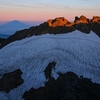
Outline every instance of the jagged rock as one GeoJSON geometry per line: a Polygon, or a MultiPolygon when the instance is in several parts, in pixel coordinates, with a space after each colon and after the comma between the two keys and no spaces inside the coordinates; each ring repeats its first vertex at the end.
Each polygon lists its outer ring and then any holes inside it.
{"type": "Polygon", "coordinates": [[[94,32],[100,37],[100,24],[97,22],[95,22],[90,25],[92,26],[91,30],[94,32]]]}
{"type": "Polygon", "coordinates": [[[78,23],[80,24],[75,24],[75,29],[83,32],[87,34],[88,33],[89,34],[91,30],[91,28],[90,24],[78,23]]]}
{"type": "Polygon", "coordinates": [[[69,21],[63,17],[58,17],[60,18],[56,18],[53,20],[48,20],[47,22],[49,26],[53,27],[62,26],[66,26],[66,25],[69,21]]]}
{"type": "Polygon", "coordinates": [[[82,17],[81,15],[79,19],[76,15],[74,23],[75,25],[75,29],[78,30],[79,30],[85,33],[90,33],[91,27],[90,22],[89,24],[89,19],[82,15],[82,17]]]}
{"type": "Polygon", "coordinates": [[[78,16],[77,16],[75,16],[75,21],[74,22],[80,19],[79,18],[78,16]]]}
{"type": "Polygon", "coordinates": [[[93,16],[92,21],[92,22],[96,22],[100,24],[100,17],[98,16],[93,16]]]}
{"type": "Polygon", "coordinates": [[[74,23],[75,22],[69,22],[64,26],[69,27],[73,27],[74,23]]]}
{"type": "Polygon", "coordinates": [[[78,77],[75,73],[71,72],[68,72],[64,74],[59,73],[59,78],[56,80],[53,78],[48,81],[45,85],[45,87],[41,87],[37,89],[32,88],[28,91],[27,91],[23,94],[23,98],[26,100],[99,100],[100,98],[100,85],[95,83],[92,83],[90,79],[85,78],[81,77],[78,77]]]}
{"type": "Polygon", "coordinates": [[[75,22],[74,20],[75,24],[78,24],[83,23],[88,24],[89,23],[89,19],[82,15],[82,16],[79,17],[81,18],[75,17],[75,22]]]}
{"type": "Polygon", "coordinates": [[[8,73],[7,73],[3,75],[2,79],[0,79],[0,91],[6,92],[7,93],[11,91],[9,90],[16,88],[24,82],[22,78],[21,77],[22,72],[20,71],[22,70],[18,69],[12,72],[8,73]]]}
{"type": "Polygon", "coordinates": [[[0,47],[5,39],[4,38],[0,38],[0,47]]]}
{"type": "Polygon", "coordinates": [[[49,78],[50,79],[51,78],[52,68],[53,70],[56,64],[57,63],[53,61],[51,62],[50,62],[44,71],[45,73],[46,78],[48,79],[49,78]]]}
{"type": "Polygon", "coordinates": [[[47,21],[48,26],[52,26],[52,19],[51,19],[47,21]]]}

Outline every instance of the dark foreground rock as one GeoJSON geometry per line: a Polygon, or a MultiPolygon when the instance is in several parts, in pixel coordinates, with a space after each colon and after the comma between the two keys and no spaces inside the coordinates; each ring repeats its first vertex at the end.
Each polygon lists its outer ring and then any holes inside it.
{"type": "Polygon", "coordinates": [[[100,100],[100,84],[93,83],[90,79],[86,78],[85,78],[82,76],[78,77],[75,73],[71,72],[68,72],[64,74],[60,73],[58,73],[59,75],[58,79],[56,81],[53,77],[52,79],[52,69],[55,69],[56,62],[52,61],[53,62],[50,62],[44,71],[46,79],[49,81],[47,82],[46,82],[44,87],[41,87],[37,89],[32,88],[28,91],[27,91],[23,94],[23,98],[26,100],[100,100]]]}
{"type": "Polygon", "coordinates": [[[12,72],[8,73],[7,73],[3,75],[2,79],[0,79],[0,91],[6,92],[7,93],[11,91],[9,90],[11,90],[18,87],[19,85],[23,84],[24,81],[21,77],[22,72],[20,71],[22,70],[18,69],[12,72]]]}
{"type": "Polygon", "coordinates": [[[52,61],[53,62],[50,62],[44,71],[46,79],[52,78],[51,77],[52,69],[55,69],[56,62],[52,61]]]}
{"type": "Polygon", "coordinates": [[[27,91],[23,94],[23,98],[26,100],[100,100],[100,84],[92,83],[93,82],[89,79],[81,77],[83,76],[79,77],[74,73],[72,72],[68,72],[64,74],[59,73],[59,77],[56,81],[55,79],[51,77],[50,79],[49,77],[49,81],[45,84],[45,87],[41,87],[37,89],[32,88],[28,91],[27,91]]]}
{"type": "Polygon", "coordinates": [[[0,38],[0,46],[4,41],[5,39],[4,38],[0,38]]]}
{"type": "MultiPolygon", "coordinates": [[[[85,78],[82,76],[80,76],[80,77],[73,72],[59,73],[61,72],[56,73],[60,76],[55,80],[52,76],[52,70],[55,70],[56,68],[56,63],[57,62],[53,61],[49,63],[48,64],[44,71],[44,74],[47,80],[44,87],[39,87],[38,89],[32,88],[31,88],[27,91],[24,92],[22,96],[25,100],[100,100],[100,84],[94,83],[90,80],[92,79],[85,78]]],[[[9,73],[4,74],[2,78],[0,80],[0,92],[4,92],[9,93],[12,89],[16,88],[25,82],[23,80],[21,77],[22,72],[20,71],[22,70],[18,69],[14,71],[9,73]]],[[[34,78],[34,75],[33,76],[34,78]]]]}
{"type": "Polygon", "coordinates": [[[89,19],[82,15],[83,16],[77,17],[76,15],[74,22],[70,22],[66,19],[63,17],[61,17],[49,20],[48,21],[41,24],[39,26],[31,27],[29,29],[25,29],[20,31],[18,31],[13,35],[9,37],[4,41],[1,44],[0,48],[1,48],[10,43],[14,41],[23,39],[27,37],[29,37],[35,35],[40,35],[48,33],[53,34],[59,34],[71,32],[77,30],[78,30],[87,34],[91,33],[89,32],[91,31],[95,32],[100,38],[100,18],[99,16],[95,16],[91,19],[89,19]]]}

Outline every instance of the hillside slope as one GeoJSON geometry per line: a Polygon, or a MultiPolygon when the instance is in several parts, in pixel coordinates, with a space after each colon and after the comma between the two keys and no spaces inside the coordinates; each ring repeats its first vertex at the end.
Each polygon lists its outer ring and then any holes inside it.
{"type": "MultiPolygon", "coordinates": [[[[82,76],[83,77],[91,79],[92,82],[95,82],[100,84],[100,39],[95,33],[91,31],[90,34],[85,34],[81,32],[76,30],[71,33],[65,34],[59,34],[55,35],[51,34],[47,34],[38,36],[34,36],[17,41],[11,43],[6,46],[0,50],[0,75],[1,79],[0,82],[1,86],[0,91],[0,100],[22,100],[22,97],[27,99],[24,100],[34,100],[28,98],[24,95],[28,95],[25,92],[30,90],[32,88],[36,89],[44,87],[50,80],[52,78],[56,81],[60,75],[59,73],[65,74],[65,73],[69,72],[73,72],[78,75],[78,77],[82,76]],[[9,87],[5,86],[4,87],[3,89],[2,82],[8,80],[7,82],[11,81],[11,83],[14,79],[10,77],[14,77],[13,76],[18,80],[16,84],[14,82],[10,84],[9,82],[9,85],[14,84],[16,85],[8,86],[9,87]],[[47,66],[51,63],[51,68],[47,66]],[[10,76],[7,74],[5,73],[10,73],[10,75],[10,76]],[[11,72],[15,73],[14,75],[11,72]],[[16,73],[17,74],[17,79],[16,77],[16,73]],[[6,75],[7,77],[9,76],[7,80],[6,75]]],[[[97,87],[97,92],[99,90],[98,95],[100,92],[100,88],[98,88],[97,87]]],[[[76,98],[72,99],[72,96],[71,99],[67,99],[70,100],[77,100],[76,98]]],[[[39,100],[40,98],[38,99],[33,99],[35,100],[39,100]]],[[[82,100],[86,100],[84,99],[79,99],[82,100]]],[[[62,82],[65,81],[64,79],[62,82]]],[[[34,91],[36,90],[31,90],[34,91]]],[[[95,93],[94,96],[95,98],[95,93]]],[[[47,100],[49,99],[44,99],[47,100]]],[[[57,99],[52,99],[55,100],[57,99]]]]}

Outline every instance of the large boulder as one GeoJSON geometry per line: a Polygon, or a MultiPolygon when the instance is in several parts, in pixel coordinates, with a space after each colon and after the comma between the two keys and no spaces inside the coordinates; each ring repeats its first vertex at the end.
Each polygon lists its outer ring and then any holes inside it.
{"type": "Polygon", "coordinates": [[[100,17],[98,16],[93,16],[92,21],[92,22],[96,22],[100,24],[100,17]]]}
{"type": "Polygon", "coordinates": [[[48,25],[53,27],[62,26],[66,26],[66,25],[69,21],[63,17],[58,17],[60,18],[56,18],[53,20],[49,20],[47,21],[48,25]]]}
{"type": "Polygon", "coordinates": [[[11,92],[9,91],[11,90],[18,87],[19,85],[23,84],[24,81],[21,77],[22,72],[20,71],[22,70],[18,69],[14,71],[9,73],[5,73],[2,78],[1,80],[0,78],[0,91],[2,91],[7,93],[11,92]]]}
{"type": "Polygon", "coordinates": [[[81,18],[75,17],[75,22],[74,20],[75,24],[78,24],[83,23],[88,24],[89,23],[89,19],[82,15],[82,16],[79,17],[81,18]]]}

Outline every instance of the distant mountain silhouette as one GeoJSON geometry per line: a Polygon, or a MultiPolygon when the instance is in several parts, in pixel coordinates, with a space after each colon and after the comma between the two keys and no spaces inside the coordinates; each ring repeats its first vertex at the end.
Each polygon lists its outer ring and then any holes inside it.
{"type": "Polygon", "coordinates": [[[11,28],[25,28],[30,27],[30,26],[24,23],[17,20],[13,20],[15,21],[12,21],[0,26],[0,28],[8,28],[6,29],[11,28]]]}
{"type": "Polygon", "coordinates": [[[12,21],[0,26],[0,34],[4,34],[11,35],[15,33],[16,31],[21,30],[27,28],[31,27],[29,26],[31,25],[28,25],[19,21],[15,20],[13,21],[12,21]]]}

